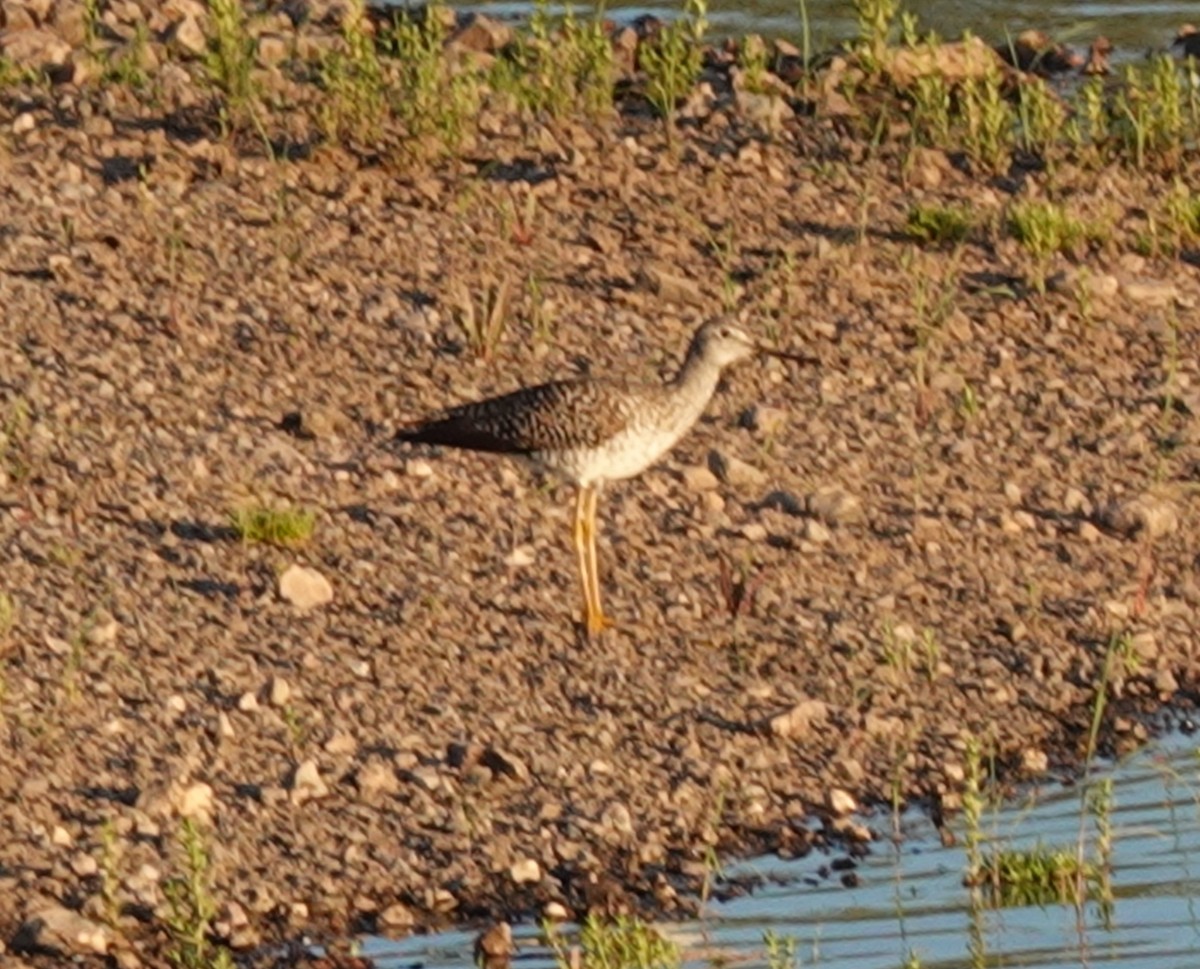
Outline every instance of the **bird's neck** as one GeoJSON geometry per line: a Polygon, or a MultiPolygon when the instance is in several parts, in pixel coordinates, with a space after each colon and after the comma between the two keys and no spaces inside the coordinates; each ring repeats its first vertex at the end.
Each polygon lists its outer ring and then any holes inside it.
{"type": "Polygon", "coordinates": [[[715,390],[723,369],[704,355],[694,350],[690,350],[679,370],[671,382],[674,389],[686,397],[707,401],[715,390]]]}

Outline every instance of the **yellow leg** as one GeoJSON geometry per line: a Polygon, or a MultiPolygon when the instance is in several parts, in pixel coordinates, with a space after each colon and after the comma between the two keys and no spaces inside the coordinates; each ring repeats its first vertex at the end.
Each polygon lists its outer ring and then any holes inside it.
{"type": "Polygon", "coordinates": [[[576,494],[573,527],[573,539],[576,552],[583,596],[583,608],[584,622],[588,623],[592,608],[592,599],[591,586],[588,572],[589,562],[586,546],[586,504],[585,489],[579,488],[576,494]]]}
{"type": "Polygon", "coordinates": [[[595,635],[612,626],[613,622],[603,614],[596,546],[597,529],[596,516],[597,512],[598,492],[595,487],[584,488],[584,526],[586,542],[586,565],[590,589],[589,600],[590,604],[587,616],[587,628],[589,635],[595,635]]]}

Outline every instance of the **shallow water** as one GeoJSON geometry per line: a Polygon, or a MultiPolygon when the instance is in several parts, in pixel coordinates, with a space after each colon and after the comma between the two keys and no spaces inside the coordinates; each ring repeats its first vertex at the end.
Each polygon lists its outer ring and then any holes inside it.
{"type": "MultiPolygon", "coordinates": [[[[903,0],[902,7],[917,14],[922,31],[935,30],[943,37],[957,38],[967,29],[996,45],[1025,29],[1036,28],[1052,34],[1056,39],[1084,50],[1097,35],[1105,35],[1115,43],[1117,58],[1137,58],[1150,49],[1167,49],[1182,23],[1200,19],[1196,5],[1178,0],[1093,0],[1081,3],[1070,0],[976,0],[971,4],[955,0],[903,0]]],[[[713,34],[724,35],[754,32],[800,40],[801,30],[801,0],[709,0],[708,18],[713,34]]],[[[819,51],[856,34],[852,0],[806,0],[812,51],[819,51]]],[[[681,9],[683,0],[612,0],[603,6],[615,19],[626,21],[640,14],[672,15],[681,9]]],[[[500,17],[525,17],[534,5],[526,0],[506,0],[480,3],[451,0],[451,6],[481,10],[500,17]]],[[[594,3],[578,2],[572,5],[578,11],[595,10],[594,3]]],[[[553,0],[551,9],[562,9],[559,0],[553,0]]]]}
{"type": "MultiPolygon", "coordinates": [[[[876,842],[857,870],[860,885],[848,889],[818,873],[832,858],[816,853],[792,863],[766,858],[729,868],[731,873],[758,873],[766,884],[752,895],[710,907],[704,920],[659,926],[691,954],[687,966],[726,965],[765,967],[764,931],[796,942],[796,966],[830,969],[898,969],[913,954],[924,969],[986,966],[1065,967],[1103,965],[1117,969],[1194,969],[1200,965],[1200,786],[1200,759],[1195,742],[1176,736],[1095,775],[1112,778],[1114,843],[1111,878],[1115,899],[1107,923],[1094,904],[1079,916],[1070,904],[972,911],[969,891],[961,884],[966,858],[962,847],[942,847],[931,824],[915,812],[902,817],[903,842],[896,848],[889,839],[876,842]]],[[[984,836],[1016,846],[1074,846],[1080,832],[1080,789],[1053,785],[985,816],[984,836]]],[[[384,969],[471,967],[473,934],[447,933],[398,941],[367,939],[362,949],[384,969]]],[[[521,948],[516,965],[537,969],[554,965],[549,953],[537,944],[535,927],[523,926],[513,932],[521,948]]],[[[893,826],[887,818],[870,819],[871,828],[886,836],[893,826]]]]}

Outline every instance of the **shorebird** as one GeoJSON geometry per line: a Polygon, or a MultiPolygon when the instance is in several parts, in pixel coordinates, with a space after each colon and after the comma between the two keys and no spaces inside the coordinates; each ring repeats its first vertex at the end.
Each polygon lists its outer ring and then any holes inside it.
{"type": "Polygon", "coordinates": [[[583,592],[584,627],[589,637],[613,625],[602,609],[596,550],[596,517],[598,493],[605,483],[638,475],[670,451],[701,416],[715,390],[724,367],[760,354],[811,363],[810,358],[770,348],[756,342],[728,318],[713,319],[699,327],[674,378],[658,385],[588,377],[554,381],[450,408],[401,428],[395,438],[400,441],[519,456],[575,485],[573,536],[583,592]]]}

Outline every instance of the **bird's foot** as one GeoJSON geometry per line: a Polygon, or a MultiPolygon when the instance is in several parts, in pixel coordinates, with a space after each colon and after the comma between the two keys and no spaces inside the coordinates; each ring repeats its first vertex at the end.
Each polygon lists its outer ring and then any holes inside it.
{"type": "Polygon", "coordinates": [[[606,630],[612,628],[616,625],[615,621],[602,613],[587,613],[585,616],[585,628],[588,636],[592,637],[600,635],[606,630]]]}

